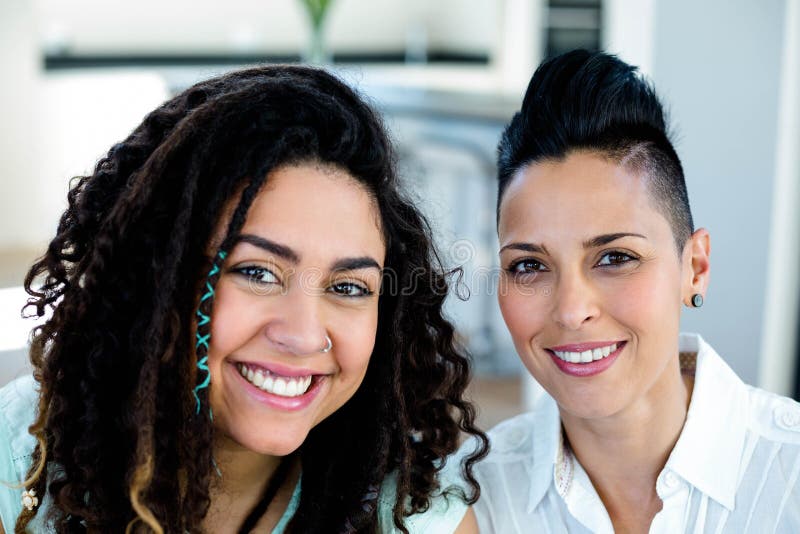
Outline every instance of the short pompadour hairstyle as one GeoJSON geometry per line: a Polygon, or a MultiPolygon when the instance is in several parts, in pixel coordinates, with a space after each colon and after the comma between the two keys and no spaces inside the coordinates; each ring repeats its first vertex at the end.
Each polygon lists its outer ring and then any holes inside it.
{"type": "Polygon", "coordinates": [[[530,164],[548,160],[561,160],[573,151],[586,150],[596,152],[635,172],[645,174],[649,179],[648,186],[656,206],[670,223],[679,252],[694,230],[682,166],[669,138],[664,111],[652,85],[639,74],[636,68],[607,53],[575,50],[541,63],[531,79],[520,110],[505,129],[498,147],[498,214],[504,192],[518,170],[530,164]]]}

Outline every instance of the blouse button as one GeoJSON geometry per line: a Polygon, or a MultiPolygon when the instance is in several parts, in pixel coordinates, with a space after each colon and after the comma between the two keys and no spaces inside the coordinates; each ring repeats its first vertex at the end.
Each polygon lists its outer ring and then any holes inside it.
{"type": "Polygon", "coordinates": [[[673,488],[677,485],[679,481],[677,477],[674,473],[670,471],[666,474],[665,479],[665,484],[668,488],[672,489],[673,488]]]}
{"type": "Polygon", "coordinates": [[[793,406],[780,406],[774,410],[774,419],[777,426],[787,430],[800,431],[800,412],[793,406]]]}
{"type": "Polygon", "coordinates": [[[800,422],[800,418],[796,413],[789,411],[785,411],[782,417],[782,421],[785,425],[789,427],[793,427],[797,426],[800,422]]]}

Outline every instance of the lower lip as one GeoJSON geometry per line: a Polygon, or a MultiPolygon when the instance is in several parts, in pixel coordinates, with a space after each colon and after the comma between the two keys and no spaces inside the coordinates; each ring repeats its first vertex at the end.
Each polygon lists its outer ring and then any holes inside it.
{"type": "Polygon", "coordinates": [[[249,396],[258,402],[276,409],[286,411],[299,411],[309,406],[318,395],[328,378],[323,375],[315,375],[309,388],[303,395],[292,397],[286,397],[273,394],[263,390],[255,386],[244,378],[235,364],[231,364],[230,368],[235,375],[234,379],[239,381],[249,396]]]}
{"type": "Polygon", "coordinates": [[[628,342],[624,342],[620,345],[618,344],[617,350],[611,353],[606,357],[595,361],[584,363],[575,363],[567,362],[559,358],[549,350],[548,352],[556,365],[562,372],[571,376],[582,377],[587,377],[596,375],[608,369],[615,361],[628,342]]]}

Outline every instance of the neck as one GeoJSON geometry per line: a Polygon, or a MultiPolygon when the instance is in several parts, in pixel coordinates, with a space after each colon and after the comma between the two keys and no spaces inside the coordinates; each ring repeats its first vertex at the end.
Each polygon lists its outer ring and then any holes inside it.
{"type": "MultiPolygon", "coordinates": [[[[654,385],[632,405],[611,416],[591,420],[574,417],[562,410],[561,417],[566,437],[575,456],[587,473],[605,506],[616,529],[636,517],[639,523],[645,522],[648,527],[653,517],[661,508],[661,502],[656,492],[656,481],[678,439],[685,421],[691,394],[691,381],[681,375],[677,355],[670,362],[654,385]]],[[[626,527],[617,531],[627,531],[626,527]]]]}
{"type": "MultiPolygon", "coordinates": [[[[264,494],[270,480],[283,460],[292,461],[288,458],[258,454],[243,447],[227,437],[217,436],[214,445],[214,459],[220,474],[213,473],[210,489],[210,506],[204,522],[204,529],[210,532],[234,531],[240,527],[248,516],[256,507],[264,494]]],[[[276,524],[289,502],[293,488],[299,474],[299,465],[294,461],[287,479],[270,502],[268,511],[259,522],[259,528],[271,529],[276,524]]]]}
{"type": "Polygon", "coordinates": [[[258,494],[273,474],[281,462],[283,457],[258,454],[243,447],[225,436],[215,438],[214,455],[216,464],[221,474],[217,486],[227,494],[236,497],[243,494],[247,495],[258,494]]]}

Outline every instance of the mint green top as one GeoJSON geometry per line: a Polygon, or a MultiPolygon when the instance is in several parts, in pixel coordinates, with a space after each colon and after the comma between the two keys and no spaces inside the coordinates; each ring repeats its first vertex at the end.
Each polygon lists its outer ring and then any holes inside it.
{"type": "MultiPolygon", "coordinates": [[[[16,379],[0,389],[0,520],[6,533],[13,532],[16,519],[22,509],[20,484],[25,478],[31,462],[31,456],[36,442],[26,429],[33,421],[38,399],[36,384],[31,375],[16,379]]],[[[466,513],[467,505],[457,497],[449,494],[432,497],[430,509],[423,513],[414,515],[406,519],[405,524],[411,534],[431,533],[446,534],[453,532],[466,513]]],[[[383,483],[379,497],[378,517],[381,533],[397,532],[393,523],[392,512],[396,498],[396,478],[392,473],[383,483]]],[[[300,481],[298,481],[287,508],[271,534],[283,534],[289,522],[297,510],[300,499],[300,481]]],[[[444,469],[440,478],[441,487],[445,488],[458,484],[458,469],[444,469]]],[[[29,524],[28,531],[37,533],[48,532],[40,522],[45,514],[40,510],[35,519],[29,524]]],[[[45,508],[49,505],[49,498],[38,495],[40,507],[45,508]]]]}

